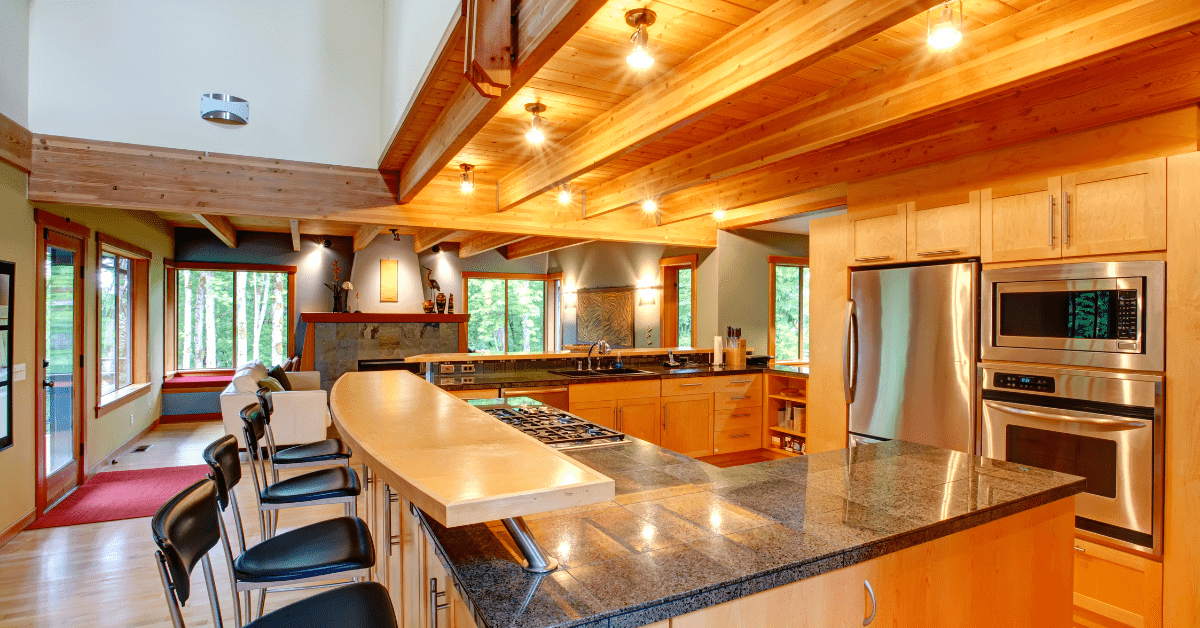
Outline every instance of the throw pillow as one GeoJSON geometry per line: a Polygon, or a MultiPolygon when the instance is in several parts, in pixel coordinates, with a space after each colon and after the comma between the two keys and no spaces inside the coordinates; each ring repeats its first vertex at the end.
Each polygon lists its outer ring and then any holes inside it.
{"type": "Polygon", "coordinates": [[[258,385],[267,387],[272,392],[283,392],[285,389],[277,379],[268,376],[260,381],[258,385]]]}
{"type": "Polygon", "coordinates": [[[231,380],[235,391],[239,393],[254,393],[258,387],[257,383],[260,378],[256,377],[254,373],[248,369],[237,371],[231,380]]]}
{"type": "Polygon", "coordinates": [[[268,376],[278,381],[285,391],[291,391],[293,388],[288,379],[285,370],[282,366],[277,365],[268,372],[268,376]]]}

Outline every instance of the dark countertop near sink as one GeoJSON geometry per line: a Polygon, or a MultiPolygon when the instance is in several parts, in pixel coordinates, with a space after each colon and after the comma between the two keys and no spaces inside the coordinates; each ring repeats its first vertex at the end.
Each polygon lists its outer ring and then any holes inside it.
{"type": "Polygon", "coordinates": [[[616,628],[642,626],[875,558],[1075,495],[1083,490],[1082,478],[900,441],[722,469],[635,439],[632,444],[567,454],[616,480],[615,501],[525,517],[534,535],[562,567],[543,577],[527,573],[515,562],[512,541],[497,523],[447,529],[429,520],[429,526],[464,595],[485,628],[563,628],[567,627],[616,628]]]}
{"type": "Polygon", "coordinates": [[[544,369],[515,370],[464,376],[460,374],[444,376],[430,373],[426,375],[427,381],[447,390],[453,391],[511,387],[548,387],[584,383],[622,382],[644,379],[668,379],[725,375],[772,373],[808,377],[808,366],[786,366],[733,368],[714,366],[708,364],[671,369],[664,367],[660,364],[630,364],[629,367],[651,372],[644,375],[621,375],[605,377],[569,377],[555,374],[544,369]],[[471,383],[463,383],[464,379],[471,383]]]}

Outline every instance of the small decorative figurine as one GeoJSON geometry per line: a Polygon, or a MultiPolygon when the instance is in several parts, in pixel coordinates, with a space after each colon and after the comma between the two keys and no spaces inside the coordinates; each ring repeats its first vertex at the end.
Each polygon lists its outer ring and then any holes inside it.
{"type": "Polygon", "coordinates": [[[448,314],[452,314],[455,312],[454,305],[454,297],[451,293],[448,300],[447,311],[448,314]]]}
{"type": "Polygon", "coordinates": [[[441,314],[445,313],[447,305],[447,298],[445,294],[439,291],[436,297],[437,311],[440,315],[441,314]]]}
{"type": "Polygon", "coordinates": [[[425,313],[433,313],[435,308],[435,304],[433,300],[425,300],[422,305],[423,309],[425,313]]]}

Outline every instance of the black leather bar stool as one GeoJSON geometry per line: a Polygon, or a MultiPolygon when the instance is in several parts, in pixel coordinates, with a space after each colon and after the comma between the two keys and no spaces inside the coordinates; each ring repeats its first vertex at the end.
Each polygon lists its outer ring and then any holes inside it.
{"type": "Polygon", "coordinates": [[[298,468],[342,464],[349,466],[352,452],[340,439],[327,439],[311,443],[289,446],[281,449],[277,447],[271,424],[274,408],[270,389],[262,387],[255,392],[264,413],[266,429],[266,438],[273,471],[273,482],[279,482],[278,469],[298,468]]]}
{"type": "Polygon", "coordinates": [[[256,403],[246,407],[239,413],[244,425],[244,433],[260,516],[264,538],[274,535],[278,519],[278,511],[282,509],[325,504],[344,503],[347,517],[357,514],[357,498],[361,491],[358,474],[347,466],[329,467],[270,483],[267,477],[278,477],[273,464],[267,463],[275,452],[268,444],[268,457],[262,455],[261,444],[267,434],[267,424],[264,412],[260,404],[256,403]],[[273,470],[268,476],[268,466],[273,470]]]}
{"type": "MultiPolygon", "coordinates": [[[[151,523],[153,537],[159,549],[155,553],[172,623],[175,628],[185,628],[181,608],[190,598],[190,575],[198,561],[203,565],[206,585],[215,626],[219,628],[223,625],[208,552],[221,540],[221,517],[218,509],[216,480],[206,479],[196,483],[171,499],[154,516],[151,523]]],[[[350,584],[312,596],[279,609],[251,623],[251,628],[327,628],[334,626],[353,628],[397,628],[396,616],[386,589],[378,583],[364,582],[350,584]]],[[[241,625],[240,609],[235,620],[241,625]]]]}
{"type": "Polygon", "coordinates": [[[258,614],[262,614],[267,589],[286,590],[317,588],[312,586],[293,586],[325,582],[324,587],[346,583],[345,578],[365,579],[375,563],[373,540],[366,523],[354,516],[339,517],[307,525],[264,540],[247,549],[234,489],[243,477],[236,438],[227,434],[208,446],[202,455],[211,468],[217,517],[217,528],[225,550],[240,625],[242,601],[250,613],[250,591],[260,590],[258,614]],[[232,509],[240,555],[234,555],[229,532],[221,513],[232,509]],[[330,585],[327,580],[341,580],[330,585]]]}

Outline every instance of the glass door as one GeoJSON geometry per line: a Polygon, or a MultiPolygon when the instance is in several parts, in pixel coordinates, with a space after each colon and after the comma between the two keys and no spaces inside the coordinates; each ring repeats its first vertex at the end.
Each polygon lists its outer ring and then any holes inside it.
{"type": "Polygon", "coordinates": [[[39,505],[43,509],[54,504],[79,484],[83,468],[80,402],[82,325],[81,270],[83,255],[82,241],[55,233],[46,233],[44,240],[42,290],[43,341],[41,345],[42,391],[39,407],[41,429],[39,464],[42,489],[39,505]]]}

